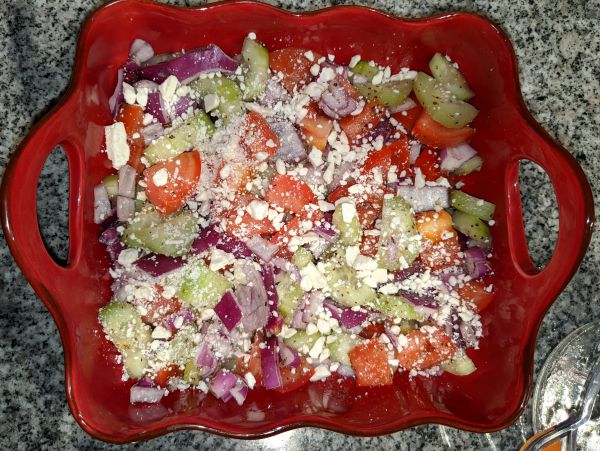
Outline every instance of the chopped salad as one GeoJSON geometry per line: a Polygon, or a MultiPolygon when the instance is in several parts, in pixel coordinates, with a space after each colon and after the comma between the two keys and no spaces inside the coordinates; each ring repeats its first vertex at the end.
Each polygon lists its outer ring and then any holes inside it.
{"type": "Polygon", "coordinates": [[[102,227],[100,238],[110,255],[113,299],[98,312],[103,332],[116,347],[124,378],[136,380],[130,391],[130,402],[157,402],[170,391],[193,388],[242,405],[250,390],[260,388],[286,393],[313,381],[343,376],[366,388],[392,384],[395,373],[407,372],[409,376],[468,375],[477,369],[465,351],[477,348],[482,331],[479,313],[492,301],[490,228],[496,206],[469,193],[462,177],[481,169],[483,160],[468,143],[476,130],[469,125],[479,112],[468,101],[475,95],[456,63],[438,52],[430,59],[430,74],[403,68],[397,72],[356,55],[346,65],[310,49],[288,48],[270,51],[251,33],[243,42],[240,55],[231,58],[216,45],[172,54],[155,55],[151,44],[139,39],[132,44],[128,61],[119,69],[116,90],[108,103],[115,120],[105,128],[106,154],[115,171],[94,188],[95,222],[102,227]]]}

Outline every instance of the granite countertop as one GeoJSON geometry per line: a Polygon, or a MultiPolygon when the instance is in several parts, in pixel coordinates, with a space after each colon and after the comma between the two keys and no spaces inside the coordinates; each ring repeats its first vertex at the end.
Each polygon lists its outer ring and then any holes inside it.
{"type": "MultiPolygon", "coordinates": [[[[520,64],[520,75],[525,99],[532,113],[545,128],[575,155],[589,177],[595,195],[600,194],[600,185],[593,175],[600,174],[600,158],[596,152],[600,128],[600,0],[473,0],[402,2],[394,0],[364,0],[349,2],[379,8],[399,16],[419,17],[445,11],[460,10],[477,12],[492,19],[506,30],[514,45],[520,64]]],[[[50,315],[36,296],[14,263],[3,237],[0,243],[0,449],[70,449],[109,448],[113,446],[92,439],[76,424],[69,411],[65,397],[63,354],[58,333],[50,315]]],[[[0,132],[0,177],[15,147],[35,121],[51,107],[66,87],[72,66],[77,33],[86,15],[103,2],[78,0],[11,0],[0,3],[0,116],[3,122],[0,132]]],[[[296,430],[260,441],[242,442],[197,432],[179,432],[130,448],[159,449],[431,449],[517,449],[531,433],[530,408],[508,429],[495,433],[478,435],[435,425],[423,426],[380,438],[353,438],[317,429],[296,430]]],[[[600,243],[596,235],[578,273],[552,307],[543,322],[536,348],[536,372],[550,351],[568,333],[591,320],[600,318],[596,293],[599,285],[600,243]]],[[[557,229],[557,213],[546,175],[531,163],[522,169],[526,227],[533,259],[542,265],[551,256],[557,229]]],[[[55,211],[67,211],[66,162],[61,153],[53,153],[43,172],[38,192],[41,199],[39,214],[42,231],[50,249],[58,256],[66,254],[66,216],[55,211]]],[[[314,9],[340,3],[336,0],[293,0],[271,3],[297,10],[314,9]]],[[[169,2],[183,5],[203,3],[199,1],[176,0],[169,2]]]]}

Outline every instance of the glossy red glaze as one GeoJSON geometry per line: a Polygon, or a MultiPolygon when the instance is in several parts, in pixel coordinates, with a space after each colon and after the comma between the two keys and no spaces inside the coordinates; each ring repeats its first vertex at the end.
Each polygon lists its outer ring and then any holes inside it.
{"type": "Polygon", "coordinates": [[[534,122],[520,95],[516,58],[505,34],[486,19],[472,14],[457,13],[416,20],[398,19],[370,9],[348,6],[307,13],[290,13],[262,4],[247,2],[220,3],[193,9],[181,9],[137,0],[112,2],[90,15],[80,34],[73,78],[69,90],[53,111],[34,127],[12,157],[4,177],[2,189],[2,218],[7,241],[19,266],[56,321],[64,345],[67,398],[74,417],[87,432],[100,439],[115,442],[142,440],[179,429],[199,429],[233,437],[258,438],[300,426],[316,426],[356,435],[380,435],[423,423],[438,423],[482,433],[507,427],[521,413],[530,394],[535,337],[545,312],[576,271],[589,242],[594,219],[592,195],[584,174],[575,159],[534,122]],[[444,52],[460,62],[461,68],[477,95],[472,101],[481,111],[474,124],[477,133],[472,143],[486,160],[482,171],[469,176],[468,191],[498,205],[493,229],[496,299],[482,314],[485,334],[480,349],[469,353],[479,370],[466,378],[446,374],[438,378],[409,380],[397,374],[393,387],[363,390],[346,383],[342,391],[326,383],[312,384],[285,396],[274,392],[254,391],[242,407],[190,392],[170,395],[160,405],[130,406],[128,400],[129,385],[120,381],[120,367],[112,362],[115,350],[98,331],[97,310],[110,299],[108,261],[104,248],[97,242],[98,228],[93,222],[93,188],[110,170],[102,152],[103,126],[112,122],[107,103],[115,84],[117,67],[125,62],[130,43],[138,36],[153,44],[158,53],[189,49],[215,42],[230,54],[239,53],[243,38],[253,30],[270,49],[296,46],[336,55],[337,61],[347,63],[354,54],[395,66],[425,69],[433,52],[444,52]],[[529,257],[523,228],[518,179],[518,160],[532,160],[547,171],[556,193],[559,213],[558,241],[552,258],[544,270],[537,273],[529,257]],[[67,267],[60,267],[47,255],[38,230],[36,212],[36,190],[39,174],[50,151],[59,143],[66,149],[70,170],[70,253],[67,267]],[[324,392],[333,401],[323,405],[324,392]]]}

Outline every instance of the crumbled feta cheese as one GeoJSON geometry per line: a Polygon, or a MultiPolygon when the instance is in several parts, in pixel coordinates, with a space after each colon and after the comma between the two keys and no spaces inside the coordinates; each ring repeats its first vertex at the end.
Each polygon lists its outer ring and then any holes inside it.
{"type": "Polygon", "coordinates": [[[349,63],[349,67],[351,68],[355,67],[357,63],[361,60],[361,55],[357,54],[352,57],[349,63]]]}
{"type": "Polygon", "coordinates": [[[259,200],[253,200],[247,205],[246,209],[252,218],[260,221],[266,218],[269,210],[269,205],[267,202],[259,200]]]}
{"type": "Polygon", "coordinates": [[[319,74],[320,68],[319,64],[313,64],[310,69],[310,73],[314,76],[316,76],[319,74]]]}
{"type": "Polygon", "coordinates": [[[358,246],[348,246],[346,249],[345,255],[346,263],[350,266],[352,266],[357,258],[360,254],[360,250],[358,246]]]}
{"type": "Polygon", "coordinates": [[[250,32],[248,35],[248,38],[252,40],[256,40],[256,36],[257,37],[255,33],[254,32],[250,32]]]}
{"type": "Polygon", "coordinates": [[[358,271],[375,271],[378,267],[377,261],[370,257],[359,254],[357,255],[352,264],[352,267],[358,271]]]}
{"type": "Polygon", "coordinates": [[[230,253],[225,252],[217,248],[213,248],[211,252],[210,259],[210,263],[209,268],[213,271],[218,271],[226,267],[235,263],[236,259],[234,255],[230,253]]]}
{"type": "Polygon", "coordinates": [[[119,169],[128,162],[130,154],[130,149],[127,140],[127,136],[123,122],[115,122],[114,124],[105,127],[105,132],[106,150],[108,157],[111,161],[114,169],[119,169]]]}
{"type": "Polygon", "coordinates": [[[331,375],[331,373],[329,370],[328,366],[324,364],[323,364],[316,367],[313,374],[310,379],[311,382],[319,381],[325,379],[331,375]]]}
{"type": "Polygon", "coordinates": [[[285,175],[286,173],[286,166],[285,164],[281,159],[277,159],[275,163],[275,167],[277,172],[282,175],[285,175]]]}
{"type": "Polygon", "coordinates": [[[353,203],[348,202],[344,202],[341,207],[342,217],[343,221],[348,224],[352,222],[353,218],[358,215],[357,214],[356,208],[353,203]]]}
{"type": "Polygon", "coordinates": [[[425,185],[425,179],[423,174],[420,168],[416,167],[418,168],[414,168],[415,170],[415,179],[414,177],[415,188],[419,189],[424,187],[425,185]]]}
{"type": "Polygon", "coordinates": [[[382,71],[379,71],[372,79],[371,81],[373,85],[377,85],[382,83],[384,74],[382,71]]]}
{"type": "Polygon", "coordinates": [[[132,105],[136,103],[136,92],[135,88],[131,85],[125,82],[122,84],[123,88],[123,93],[124,99],[126,103],[132,105]]]}
{"type": "Polygon", "coordinates": [[[325,83],[334,79],[335,79],[336,75],[335,70],[330,67],[324,67],[321,71],[320,75],[319,76],[318,81],[322,83],[325,83]]]}
{"type": "Polygon", "coordinates": [[[251,372],[247,372],[244,376],[246,383],[250,389],[253,389],[256,383],[256,379],[255,378],[251,372]]]}
{"type": "Polygon", "coordinates": [[[215,110],[219,105],[220,101],[218,95],[214,94],[207,94],[203,99],[204,103],[205,111],[208,112],[215,110]]]}
{"type": "Polygon", "coordinates": [[[126,268],[129,268],[138,258],[138,249],[128,248],[123,250],[119,254],[118,259],[118,263],[122,265],[126,268]]]}
{"type": "Polygon", "coordinates": [[[153,339],[161,340],[165,340],[171,337],[171,332],[167,329],[159,325],[153,330],[151,335],[153,339]]]}
{"type": "Polygon", "coordinates": [[[322,289],[327,287],[327,281],[325,277],[321,273],[313,263],[309,263],[308,265],[300,270],[301,277],[300,287],[305,291],[309,291],[313,289],[322,289]]]}
{"type": "Polygon", "coordinates": [[[319,357],[324,348],[325,342],[325,338],[323,337],[319,337],[316,341],[312,347],[309,352],[309,356],[315,359],[319,357]]]}
{"type": "Polygon", "coordinates": [[[312,323],[309,323],[306,328],[306,332],[309,336],[312,335],[316,334],[318,331],[318,329],[316,325],[312,323]]]}
{"type": "Polygon", "coordinates": [[[161,168],[153,175],[152,180],[155,186],[159,187],[162,186],[166,185],[168,182],[168,170],[165,168],[161,168]]]}
{"type": "Polygon", "coordinates": [[[322,153],[318,148],[314,147],[313,147],[308,156],[309,161],[311,162],[314,167],[318,167],[323,164],[322,153]]]}
{"type": "Polygon", "coordinates": [[[149,125],[153,122],[154,118],[154,116],[153,115],[149,113],[145,113],[143,117],[143,125],[145,126],[149,125]]]}
{"type": "Polygon", "coordinates": [[[178,78],[173,75],[168,76],[159,86],[159,91],[164,101],[168,103],[172,101],[179,84],[178,78]]]}
{"type": "Polygon", "coordinates": [[[319,209],[324,212],[331,211],[335,210],[335,205],[326,201],[320,200],[318,202],[319,209]]]}

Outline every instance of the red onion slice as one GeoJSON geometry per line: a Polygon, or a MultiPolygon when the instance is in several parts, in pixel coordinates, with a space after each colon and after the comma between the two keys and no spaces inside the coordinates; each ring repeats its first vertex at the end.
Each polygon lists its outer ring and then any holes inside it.
{"type": "Polygon", "coordinates": [[[157,403],[161,400],[164,395],[164,390],[160,388],[156,387],[149,387],[137,385],[133,385],[130,389],[130,404],[141,403],[157,403]]]}
{"type": "Polygon", "coordinates": [[[243,405],[248,394],[249,389],[245,381],[240,378],[238,378],[235,385],[230,391],[231,395],[238,405],[243,405]]]}
{"type": "Polygon", "coordinates": [[[159,91],[152,91],[148,93],[148,98],[147,103],[145,108],[145,112],[150,114],[156,118],[161,124],[165,124],[170,122],[170,117],[168,111],[164,102],[162,96],[159,91]]]}
{"type": "Polygon", "coordinates": [[[154,55],[154,50],[152,46],[147,42],[139,38],[135,39],[131,45],[129,53],[130,58],[139,65],[151,59],[154,55]]]}
{"type": "Polygon", "coordinates": [[[335,79],[331,80],[328,84],[327,90],[322,93],[319,103],[319,108],[328,116],[334,119],[339,119],[348,115],[354,111],[358,105],[356,100],[351,97],[338,80],[339,74],[335,79]]]}
{"type": "Polygon", "coordinates": [[[164,129],[163,125],[159,122],[155,123],[152,123],[142,129],[141,133],[144,139],[144,145],[148,145],[160,137],[164,135],[164,129]]]}
{"type": "Polygon", "coordinates": [[[487,258],[486,254],[481,248],[477,247],[470,247],[464,251],[465,260],[464,261],[464,266],[466,271],[468,275],[475,279],[486,276],[490,270],[490,267],[487,258]]]}
{"type": "Polygon", "coordinates": [[[380,135],[383,139],[383,143],[386,143],[390,138],[396,131],[396,127],[392,125],[390,121],[386,120],[382,120],[369,132],[366,137],[368,141],[375,141],[380,135]]]}
{"type": "Polygon", "coordinates": [[[134,215],[135,211],[135,201],[129,197],[117,196],[117,214],[119,221],[124,222],[128,220],[134,215]]]}
{"type": "Polygon", "coordinates": [[[410,147],[409,162],[412,166],[415,163],[419,156],[421,151],[421,145],[418,141],[414,141],[410,143],[410,147]]]}
{"type": "Polygon", "coordinates": [[[162,255],[160,254],[150,253],[139,259],[135,262],[135,265],[147,273],[154,277],[157,277],[179,268],[185,264],[185,260],[180,257],[174,257],[162,255]]]}
{"type": "Polygon", "coordinates": [[[169,316],[165,323],[165,327],[173,334],[177,333],[178,327],[175,326],[175,324],[180,317],[181,319],[181,326],[193,323],[196,319],[196,318],[192,311],[184,308],[184,309],[178,311],[169,316]]]}
{"type": "Polygon", "coordinates": [[[119,169],[118,178],[118,195],[120,196],[127,197],[133,199],[135,198],[136,172],[134,168],[126,164],[119,169]]]}
{"type": "Polygon", "coordinates": [[[104,184],[100,183],[94,187],[94,224],[100,224],[107,218],[110,216],[112,210],[107,190],[104,184]]]}
{"type": "Polygon", "coordinates": [[[235,374],[229,371],[225,370],[220,370],[211,382],[210,386],[210,390],[213,395],[217,398],[226,401],[231,398],[230,392],[237,382],[238,378],[235,374]]]}
{"type": "Polygon", "coordinates": [[[449,172],[456,170],[464,163],[478,153],[469,144],[464,143],[456,146],[443,149],[440,153],[440,159],[441,163],[440,166],[442,171],[449,172]]]}
{"type": "Polygon", "coordinates": [[[261,367],[263,375],[263,384],[267,390],[275,389],[281,387],[282,383],[281,375],[279,370],[278,345],[278,339],[276,336],[272,336],[267,339],[265,348],[261,349],[261,367]]]}
{"type": "Polygon", "coordinates": [[[442,208],[449,208],[450,204],[448,190],[448,188],[439,186],[425,186],[421,188],[417,188],[414,186],[401,185],[397,187],[397,194],[405,199],[411,206],[416,213],[426,211],[442,208]]]}
{"type": "Polygon", "coordinates": [[[237,300],[231,290],[227,290],[219,302],[214,308],[215,312],[227,329],[229,331],[233,330],[242,318],[242,312],[237,300]]]}
{"type": "Polygon", "coordinates": [[[369,313],[362,311],[355,311],[350,308],[344,308],[341,313],[340,326],[346,329],[353,329],[361,326],[369,317],[369,313]]]}
{"type": "Polygon", "coordinates": [[[280,141],[280,146],[273,158],[276,159],[280,159],[287,163],[297,163],[306,160],[308,156],[304,145],[299,135],[297,130],[291,122],[284,120],[268,118],[268,123],[277,135],[280,141]]]}
{"type": "Polygon", "coordinates": [[[299,353],[294,349],[283,343],[279,343],[279,351],[280,367],[292,367],[296,368],[300,365],[302,361],[299,353]]]}
{"type": "Polygon", "coordinates": [[[218,364],[217,360],[212,353],[208,344],[205,341],[201,346],[196,359],[196,365],[199,370],[199,375],[202,377],[208,377],[212,375],[218,368],[218,364]]]}
{"type": "Polygon", "coordinates": [[[278,251],[279,247],[262,238],[258,236],[256,236],[246,240],[246,244],[250,250],[260,257],[264,261],[268,263],[278,251]]]}
{"type": "Polygon", "coordinates": [[[402,104],[390,107],[389,110],[391,114],[400,112],[407,111],[417,106],[416,102],[411,98],[409,96],[402,104]]]}
{"type": "Polygon", "coordinates": [[[266,326],[266,330],[272,332],[276,331],[281,326],[281,318],[278,313],[279,302],[279,298],[274,280],[274,275],[272,269],[269,265],[263,265],[260,272],[267,296],[267,302],[269,310],[269,318],[266,326]]]}
{"type": "Polygon", "coordinates": [[[223,52],[221,48],[211,43],[207,47],[194,50],[175,57],[167,61],[152,65],[141,67],[139,73],[141,78],[148,79],[158,83],[161,83],[172,74],[183,84],[190,82],[202,73],[214,72],[219,71],[225,73],[233,73],[240,66],[238,62],[223,52]]]}
{"type": "Polygon", "coordinates": [[[109,107],[113,117],[116,117],[124,100],[123,89],[123,70],[124,69],[120,68],[117,73],[117,79],[115,88],[113,93],[109,99],[109,107]]]}

